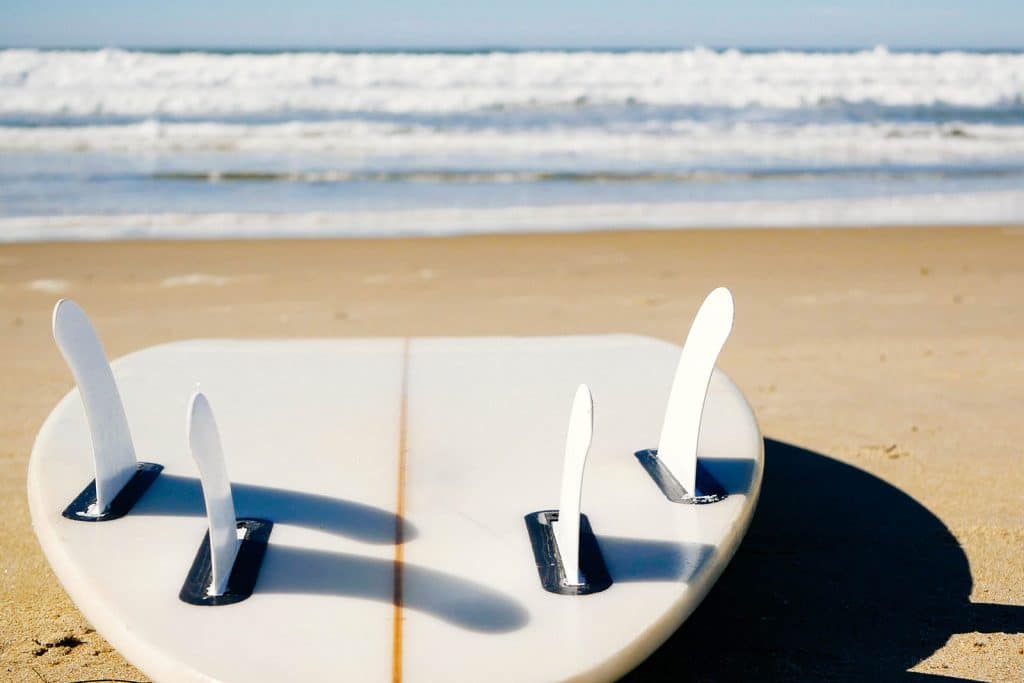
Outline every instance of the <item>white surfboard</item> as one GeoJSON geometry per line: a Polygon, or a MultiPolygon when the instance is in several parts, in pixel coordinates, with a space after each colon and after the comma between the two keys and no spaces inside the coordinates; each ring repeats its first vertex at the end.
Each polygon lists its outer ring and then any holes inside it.
{"type": "Polygon", "coordinates": [[[114,390],[91,365],[104,361],[98,343],[76,362],[74,338],[95,334],[69,301],[55,312],[55,335],[71,340],[65,354],[81,382],[99,377],[100,389],[73,390],[54,408],[39,432],[29,465],[28,492],[34,526],[45,554],[70,596],[98,631],[134,664],[157,681],[402,680],[611,680],[630,670],[661,644],[696,607],[730,560],[750,522],[762,478],[762,441],[753,413],[738,388],[714,365],[721,343],[686,359],[696,369],[677,372],[681,348],[654,339],[625,335],[518,338],[457,338],[185,341],[144,349],[113,362],[114,390]],[[93,459],[105,448],[115,453],[115,469],[93,459]],[[672,443],[672,462],[661,462],[654,447],[672,443]],[[685,386],[691,376],[707,386],[706,396],[685,386]],[[134,465],[136,473],[127,483],[109,482],[134,465]],[[128,429],[121,428],[115,404],[122,401],[128,429]],[[104,432],[103,415],[114,415],[115,431],[104,432]],[[107,493],[105,509],[95,498],[100,483],[107,493]]]}

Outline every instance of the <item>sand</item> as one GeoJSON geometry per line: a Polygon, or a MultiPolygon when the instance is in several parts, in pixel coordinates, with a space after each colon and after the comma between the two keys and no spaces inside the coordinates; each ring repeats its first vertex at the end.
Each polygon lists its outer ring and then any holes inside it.
{"type": "Polygon", "coordinates": [[[112,357],[161,342],[201,336],[250,337],[603,333],[627,331],[680,342],[702,296],[714,286],[728,284],[737,299],[737,325],[720,363],[748,394],[767,437],[765,486],[753,526],[732,564],[700,609],[665,646],[632,675],[634,679],[858,679],[900,677],[905,671],[980,679],[1024,680],[1024,364],[1024,228],[984,228],[636,232],[395,240],[66,244],[0,246],[0,374],[0,501],[0,678],[26,682],[113,678],[147,680],[93,631],[61,589],[34,540],[24,491],[27,461],[35,434],[45,416],[73,382],[49,336],[50,311],[58,296],[73,297],[88,309],[112,357]]]}

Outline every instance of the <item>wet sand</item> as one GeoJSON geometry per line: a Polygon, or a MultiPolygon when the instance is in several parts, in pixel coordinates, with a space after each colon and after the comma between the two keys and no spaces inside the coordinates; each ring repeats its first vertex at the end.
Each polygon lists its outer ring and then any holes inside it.
{"type": "Polygon", "coordinates": [[[954,228],[630,232],[388,240],[0,245],[0,345],[4,391],[0,393],[0,537],[0,678],[23,682],[116,678],[148,681],[89,627],[50,572],[32,533],[24,490],[27,460],[38,426],[73,382],[49,336],[50,312],[57,297],[72,297],[88,309],[111,357],[161,342],[202,336],[253,337],[521,334],[632,332],[680,342],[704,293],[723,283],[735,292],[738,320],[720,364],[748,394],[768,439],[763,497],[750,533],[707,601],[665,646],[632,675],[634,679],[857,679],[899,677],[904,671],[977,679],[1024,680],[1024,419],[1024,228],[954,228]]]}

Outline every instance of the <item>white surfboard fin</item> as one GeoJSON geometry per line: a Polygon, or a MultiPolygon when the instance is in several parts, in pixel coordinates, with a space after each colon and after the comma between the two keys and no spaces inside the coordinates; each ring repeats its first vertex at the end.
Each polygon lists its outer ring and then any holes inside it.
{"type": "Polygon", "coordinates": [[[124,409],[114,377],[101,343],[85,311],[73,301],[63,298],[54,307],[52,319],[53,337],[75,379],[86,414],[92,441],[95,478],[64,510],[63,516],[78,521],[107,521],[125,516],[163,469],[160,465],[137,461],[124,409]]]}
{"type": "Polygon", "coordinates": [[[579,385],[575,396],[567,431],[558,514],[558,519],[553,522],[555,539],[564,571],[566,585],[581,585],[586,582],[579,572],[579,545],[582,487],[585,464],[592,440],[593,424],[593,403],[591,393],[587,385],[579,385]]]}
{"type": "Polygon", "coordinates": [[[208,530],[180,593],[182,601],[198,605],[219,605],[236,603],[249,597],[253,591],[272,527],[272,521],[257,519],[237,519],[218,429],[210,404],[202,393],[196,392],[190,399],[187,420],[188,440],[191,453],[198,467],[207,516],[208,530]]]}
{"type": "Polygon", "coordinates": [[[684,344],[668,400],[662,429],[657,449],[639,451],[635,455],[671,502],[698,504],[715,502],[726,497],[725,490],[698,461],[697,450],[704,407],[711,377],[718,357],[731,331],[734,319],[734,301],[728,288],[718,287],[708,295],[697,312],[684,344]]]}
{"type": "Polygon", "coordinates": [[[584,384],[578,387],[574,400],[567,433],[563,465],[559,509],[536,512],[526,516],[526,523],[542,585],[547,591],[568,595],[582,595],[601,591],[611,585],[611,580],[588,520],[580,511],[584,470],[593,434],[593,400],[588,386],[584,384]]]}

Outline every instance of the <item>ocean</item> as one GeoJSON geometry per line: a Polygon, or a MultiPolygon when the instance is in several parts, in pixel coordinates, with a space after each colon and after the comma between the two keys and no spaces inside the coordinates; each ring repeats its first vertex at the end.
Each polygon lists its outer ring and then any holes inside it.
{"type": "Polygon", "coordinates": [[[898,51],[879,48],[855,51],[692,49],[643,51],[461,51],[457,52],[0,50],[0,241],[63,239],[381,236],[626,228],[1024,223],[1024,52],[898,51]]]}

